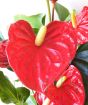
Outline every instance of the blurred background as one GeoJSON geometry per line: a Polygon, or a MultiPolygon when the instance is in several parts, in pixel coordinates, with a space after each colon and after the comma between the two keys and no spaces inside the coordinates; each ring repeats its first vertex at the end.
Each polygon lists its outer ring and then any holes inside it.
{"type": "MultiPolygon", "coordinates": [[[[0,0],[0,29],[3,35],[7,38],[8,38],[8,35],[7,34],[10,23],[14,22],[13,21],[13,16],[17,15],[18,14],[32,15],[34,14],[41,13],[45,13],[46,15],[47,11],[46,4],[46,0],[0,0]]],[[[81,10],[84,5],[88,5],[88,0],[58,0],[59,4],[60,3],[69,9],[70,12],[72,9],[76,9],[77,11],[77,12],[81,10]]]]}
{"type": "MultiPolygon", "coordinates": [[[[31,15],[39,13],[42,13],[47,14],[47,11],[46,0],[0,0],[0,31],[3,35],[5,38],[6,40],[8,37],[8,30],[10,25],[14,20],[14,16],[18,14],[31,15]]],[[[82,8],[82,7],[86,5],[87,7],[88,5],[88,0],[58,0],[60,4],[61,4],[68,8],[69,10],[70,11],[74,9],[78,10],[77,11],[77,14],[82,8]]],[[[9,77],[12,82],[14,83],[14,79],[15,80],[17,79],[16,75],[12,72],[10,72],[4,69],[0,69],[3,70],[5,74],[9,77]]],[[[18,86],[23,85],[20,83],[15,84],[18,86]]],[[[1,102],[0,101],[0,105],[7,105],[5,104],[4,104],[1,102]]],[[[14,104],[9,104],[12,105],[14,104]]]]}

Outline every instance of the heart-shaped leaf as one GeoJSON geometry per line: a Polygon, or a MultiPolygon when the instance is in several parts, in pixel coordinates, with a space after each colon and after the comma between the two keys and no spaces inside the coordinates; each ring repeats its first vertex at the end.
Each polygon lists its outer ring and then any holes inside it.
{"type": "Polygon", "coordinates": [[[86,99],[85,104],[87,104],[88,102],[88,43],[81,45],[78,50],[76,55],[75,58],[72,63],[77,67],[82,74],[84,82],[85,89],[86,93],[86,99]]]}
{"type": "Polygon", "coordinates": [[[15,21],[22,20],[24,20],[31,24],[31,25],[34,29],[38,29],[43,25],[45,25],[45,15],[43,14],[39,14],[30,16],[21,15],[17,15],[14,17],[15,21]]]}
{"type": "Polygon", "coordinates": [[[59,18],[61,21],[64,21],[69,15],[70,14],[67,8],[58,3],[56,3],[55,8],[59,18]]]}
{"type": "Polygon", "coordinates": [[[72,63],[79,68],[79,70],[85,74],[87,77],[88,75],[88,43],[81,45],[77,51],[77,53],[75,57],[75,58],[72,63]]]}
{"type": "MultiPolygon", "coordinates": [[[[48,98],[49,101],[50,99],[49,105],[64,105],[65,102],[65,105],[84,105],[85,97],[84,87],[82,81],[82,79],[80,73],[75,67],[71,65],[66,71],[65,70],[61,76],[66,76],[67,78],[67,80],[63,83],[61,87],[57,88],[53,83],[48,89],[45,93],[46,95],[40,93],[36,93],[35,96],[36,99],[39,104],[39,105],[43,105],[44,101],[48,98]]],[[[58,77],[57,81],[59,79],[58,77]]]]}
{"type": "Polygon", "coordinates": [[[71,38],[70,37],[71,36],[68,28],[68,24],[64,22],[60,22],[56,21],[52,22],[51,23],[47,25],[47,31],[45,39],[43,43],[40,47],[37,47],[35,44],[35,33],[34,33],[32,28],[31,27],[26,21],[21,20],[11,25],[11,26],[9,30],[9,43],[7,47],[7,53],[10,65],[16,73],[22,82],[28,87],[37,91],[41,91],[44,92],[48,87],[55,79],[58,76],[65,70],[70,63],[72,59],[71,55],[75,56],[75,48],[76,46],[72,38],[71,38]],[[65,35],[67,35],[66,39],[64,41],[65,35]],[[59,37],[63,34],[63,38],[59,37]],[[65,41],[68,40],[69,42],[69,43],[65,41]],[[69,44],[70,42],[71,46],[69,44]],[[69,37],[69,39],[68,36],[69,34],[69,37]],[[72,49],[71,47],[72,45],[72,49]],[[73,52],[74,50],[74,54],[73,52]]]}
{"type": "MultiPolygon", "coordinates": [[[[88,75],[88,63],[81,59],[75,58],[72,63],[77,67],[78,67],[80,71],[82,71],[87,77],[88,75]]],[[[88,52],[87,51],[87,53],[88,53],[88,52]]]]}

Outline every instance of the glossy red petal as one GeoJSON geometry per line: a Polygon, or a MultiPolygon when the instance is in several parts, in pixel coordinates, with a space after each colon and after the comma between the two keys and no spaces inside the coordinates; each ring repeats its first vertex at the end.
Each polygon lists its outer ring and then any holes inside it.
{"type": "Polygon", "coordinates": [[[0,41],[0,66],[1,68],[5,68],[9,67],[9,65],[6,53],[6,49],[8,42],[7,40],[2,40],[4,41],[0,41]]]}
{"type": "MultiPolygon", "coordinates": [[[[59,36],[63,34],[64,36],[64,31],[67,27],[66,23],[57,21],[50,23],[47,27],[47,31],[44,43],[39,47],[35,46],[35,42],[34,44],[35,39],[35,35],[30,25],[25,21],[21,20],[22,21],[19,21],[14,24],[12,24],[9,30],[9,43],[7,48],[7,52],[9,60],[11,66],[14,70],[22,82],[28,87],[37,91],[40,91],[44,92],[48,87],[56,78],[58,76],[67,68],[71,61],[71,55],[76,55],[71,52],[69,48],[68,43],[64,43],[64,41],[60,40],[59,36]]],[[[75,50],[75,46],[73,49],[73,43],[69,40],[72,46],[72,52],[74,48],[75,50]]]]}
{"type": "Polygon", "coordinates": [[[34,95],[34,97],[39,105],[42,105],[44,101],[46,98],[47,97],[43,94],[39,92],[36,92],[34,95]]]}
{"type": "MultiPolygon", "coordinates": [[[[55,105],[64,105],[65,102],[65,105],[84,105],[85,98],[85,94],[82,78],[80,72],[75,67],[71,65],[68,69],[69,70],[64,71],[62,75],[60,76],[66,76],[67,78],[67,79],[62,85],[60,88],[56,88],[56,86],[54,84],[48,88],[46,92],[45,93],[47,97],[51,100],[53,101],[50,101],[55,103],[55,105]]],[[[58,77],[57,81],[59,79],[58,77]]]]}
{"type": "Polygon", "coordinates": [[[67,45],[72,59],[71,60],[74,58],[77,46],[76,38],[75,37],[75,33],[73,33],[72,29],[67,27],[69,27],[69,24],[65,22],[59,22],[55,21],[51,23],[48,25],[48,31],[46,36],[47,36],[45,40],[45,43],[49,45],[45,45],[47,46],[50,45],[52,39],[52,42],[54,42],[58,40],[58,42],[60,42],[64,44],[65,44],[66,47],[67,45]],[[57,31],[57,33],[55,29],[55,28],[59,28],[57,31]],[[54,26],[55,23],[56,25],[56,27],[52,27],[50,26],[54,26]],[[57,39],[57,34],[59,36],[57,39]],[[61,24],[61,28],[60,26],[61,24]],[[58,26],[60,27],[57,27],[58,26]]]}
{"type": "Polygon", "coordinates": [[[61,35],[60,38],[60,42],[62,42],[68,46],[70,53],[71,57],[71,61],[74,57],[76,52],[77,47],[75,42],[72,38],[72,37],[68,35],[70,34],[63,34],[65,35],[61,35]]]}
{"type": "MultiPolygon", "coordinates": [[[[47,98],[43,93],[37,92],[34,94],[34,97],[36,101],[38,104],[39,105],[43,105],[44,102],[47,98]]],[[[48,105],[58,105],[54,103],[55,102],[50,102],[50,104],[48,105]]]]}
{"type": "Polygon", "coordinates": [[[87,42],[88,42],[88,6],[85,6],[81,12],[77,15],[77,28],[74,29],[75,32],[77,37],[77,41],[79,44],[83,44],[87,42]]]}

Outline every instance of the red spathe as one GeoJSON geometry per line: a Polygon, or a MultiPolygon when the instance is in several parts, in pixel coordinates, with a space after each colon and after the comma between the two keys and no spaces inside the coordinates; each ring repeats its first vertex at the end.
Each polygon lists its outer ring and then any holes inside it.
{"type": "Polygon", "coordinates": [[[2,40],[4,41],[0,41],[0,66],[1,68],[5,68],[9,67],[9,65],[6,53],[6,49],[8,42],[7,40],[2,40]]]}
{"type": "Polygon", "coordinates": [[[63,71],[67,68],[70,63],[75,55],[76,49],[76,43],[72,37],[71,34],[73,34],[69,31],[68,27],[68,23],[56,21],[52,22],[51,23],[47,25],[47,31],[45,39],[43,43],[40,47],[35,46],[35,40],[36,36],[31,27],[26,21],[20,20],[10,26],[9,33],[9,42],[7,48],[7,52],[10,65],[16,73],[21,81],[29,88],[33,89],[34,90],[44,92],[54,81],[57,77],[61,75],[63,71]]]}
{"type": "MultiPolygon", "coordinates": [[[[74,31],[77,38],[78,45],[79,44],[83,44],[87,42],[88,42],[88,7],[86,6],[85,6],[82,11],[78,14],[76,18],[77,18],[77,28],[73,28],[73,32],[74,31]]],[[[71,25],[71,27],[72,27],[72,26],[71,25]]]]}
{"type": "MultiPolygon", "coordinates": [[[[85,92],[82,79],[80,72],[77,70],[77,68],[72,65],[67,69],[67,70],[63,72],[61,76],[66,76],[67,78],[67,79],[62,85],[60,88],[58,88],[53,84],[50,86],[46,92],[47,93],[41,94],[43,93],[37,93],[34,95],[39,105],[42,105],[46,98],[48,97],[51,101],[49,105],[84,105],[85,99],[85,92]],[[47,95],[44,95],[45,94],[47,95]]],[[[57,80],[59,79],[58,77],[57,80]]]]}

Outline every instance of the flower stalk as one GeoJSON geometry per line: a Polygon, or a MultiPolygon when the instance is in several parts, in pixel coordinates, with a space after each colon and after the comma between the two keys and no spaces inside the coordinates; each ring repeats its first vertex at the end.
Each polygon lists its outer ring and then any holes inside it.
{"type": "Polygon", "coordinates": [[[54,21],[54,13],[55,5],[57,0],[51,0],[52,4],[52,21],[54,21]]]}
{"type": "Polygon", "coordinates": [[[49,0],[46,0],[47,5],[48,13],[49,22],[51,22],[51,16],[50,7],[49,0]]]}
{"type": "Polygon", "coordinates": [[[52,3],[52,22],[54,19],[54,15],[55,3],[52,3]]]}

